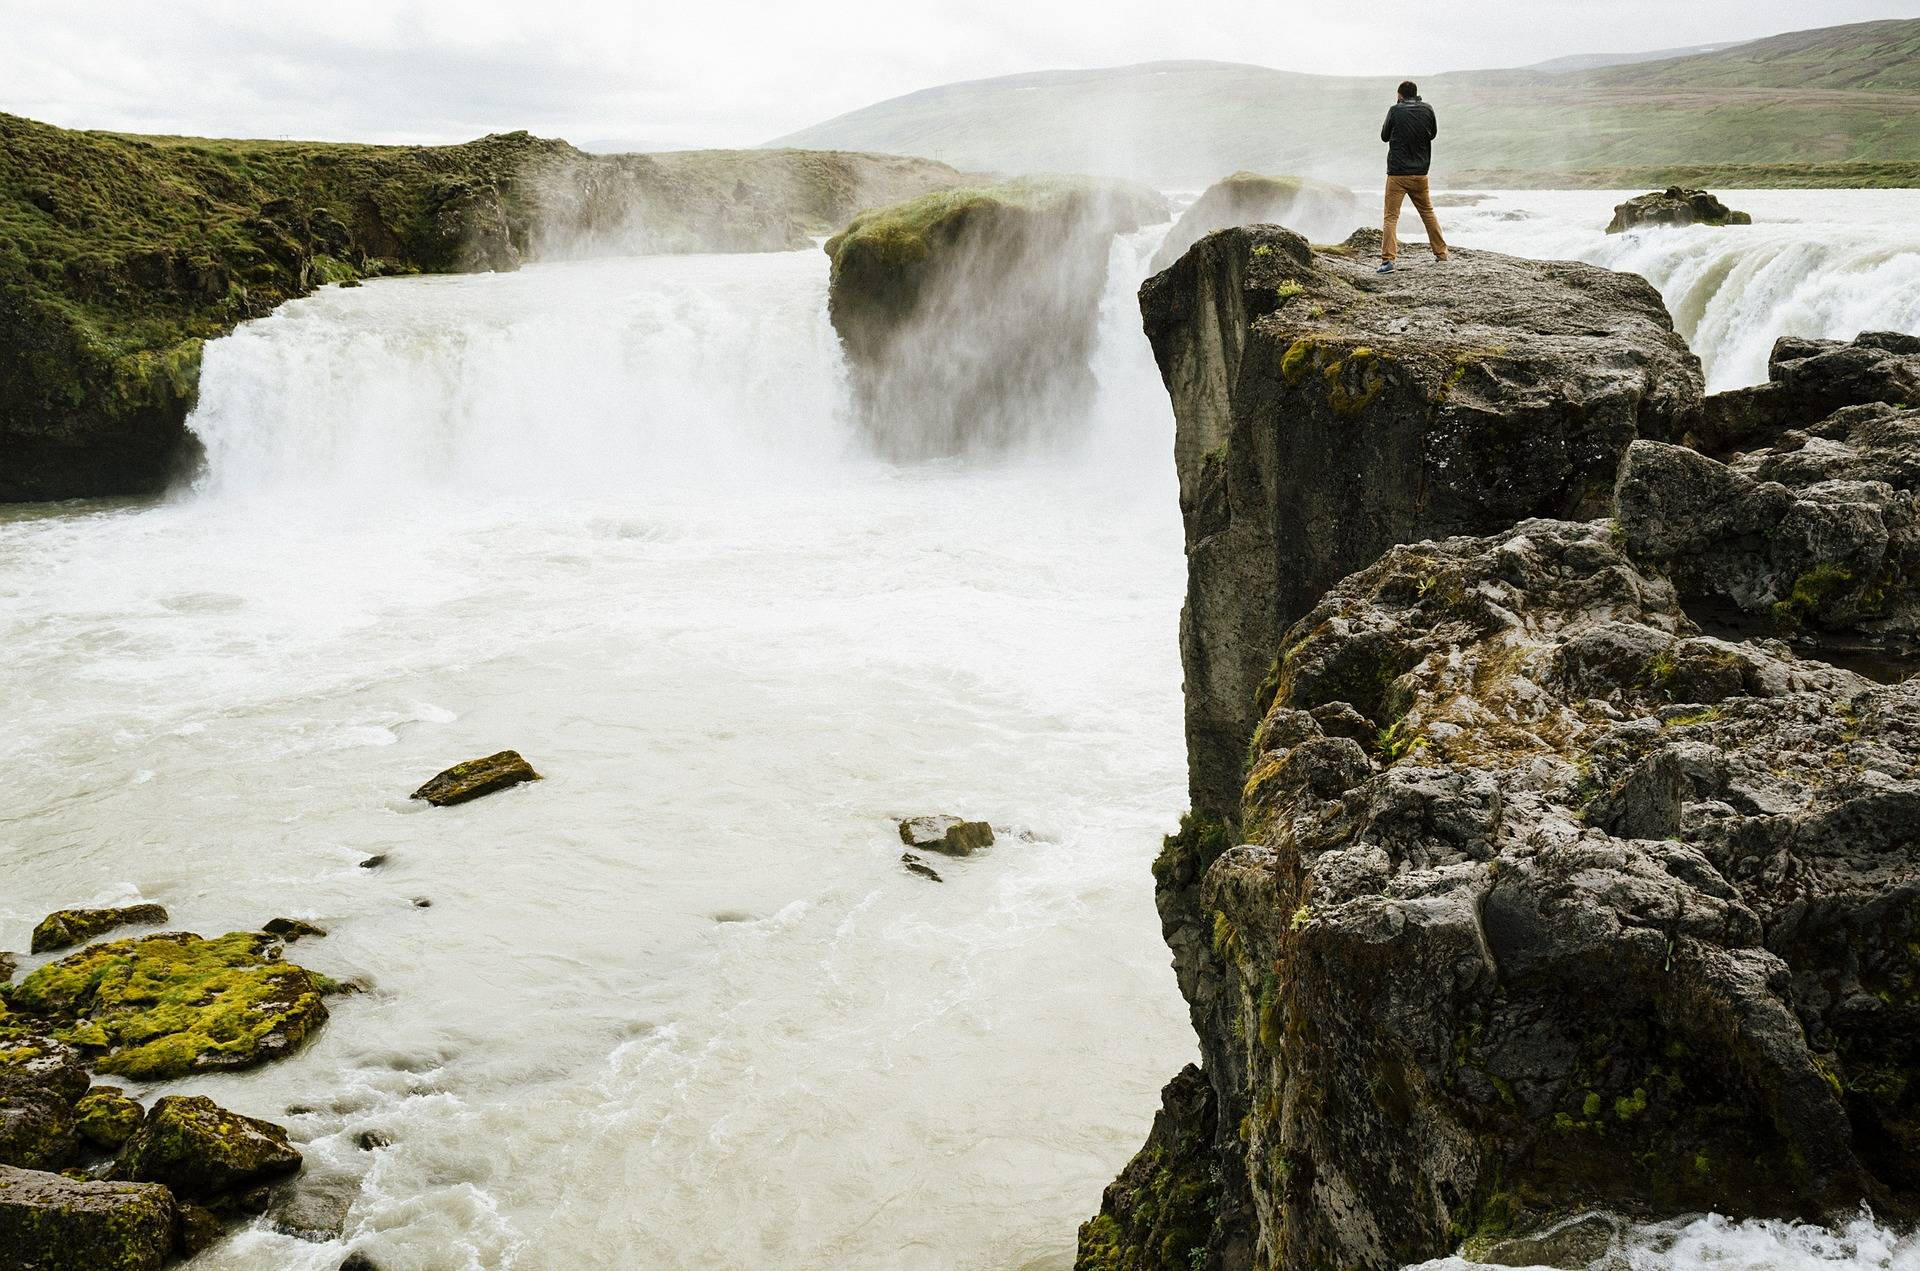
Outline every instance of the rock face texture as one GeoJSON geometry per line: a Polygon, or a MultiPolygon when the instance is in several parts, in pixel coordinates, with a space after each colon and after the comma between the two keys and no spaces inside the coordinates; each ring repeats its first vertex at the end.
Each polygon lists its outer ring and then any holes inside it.
{"type": "Polygon", "coordinates": [[[1309,178],[1267,175],[1239,171],[1208,188],[1177,220],[1153,258],[1151,269],[1156,273],[1175,263],[1196,241],[1219,229],[1259,224],[1281,225],[1316,242],[1342,241],[1366,219],[1354,190],[1309,178]]]}
{"type": "MultiPolygon", "coordinates": [[[[1228,783],[1216,739],[1189,729],[1196,807],[1155,863],[1158,909],[1204,1058],[1169,1086],[1149,1140],[1081,1231],[1080,1268],[1391,1269],[1513,1234],[1516,1249],[1555,1245],[1581,1211],[1831,1217],[1870,1203],[1881,1217],[1920,1216],[1920,688],[1899,669],[1879,680],[1807,655],[1810,626],[1870,635],[1903,620],[1915,598],[1903,557],[1912,411],[1855,399],[1830,416],[1751,421],[1764,449],[1714,459],[1674,445],[1727,403],[1702,408],[1698,372],[1639,283],[1566,267],[1481,257],[1482,287],[1422,274],[1411,288],[1370,288],[1277,230],[1214,234],[1143,290],[1143,310],[1181,419],[1183,495],[1193,587],[1183,631],[1189,697],[1217,719],[1232,705],[1208,661],[1224,647],[1244,656],[1250,735],[1228,783]],[[1773,612],[1783,579],[1841,569],[1872,572],[1881,592],[1834,585],[1784,627],[1714,635],[1693,614],[1709,608],[1773,612]],[[1500,351],[1492,370],[1456,357],[1462,337],[1500,351]],[[1357,466],[1372,486],[1328,487],[1357,466]],[[1559,322],[1532,307],[1558,291],[1559,322]],[[1265,609],[1228,603],[1236,588],[1265,609]]],[[[1903,354],[1866,340],[1852,349],[1781,347],[1780,366],[1880,367],[1903,354]]],[[[1905,390],[1878,371],[1806,404],[1905,390]]]]}
{"type": "Polygon", "coordinates": [[[874,447],[893,458],[918,459],[1013,446],[1035,440],[1041,428],[1070,426],[1089,406],[1094,383],[1089,365],[1113,236],[1165,216],[1165,204],[1151,191],[1115,183],[1030,179],[930,195],[862,215],[824,246],[833,263],[828,309],[847,356],[859,421],[874,447]]]}
{"type": "Polygon", "coordinates": [[[288,1143],[286,1131],[278,1125],[228,1111],[204,1097],[167,1096],[156,1102],[113,1166],[114,1178],[164,1184],[178,1197],[218,1206],[235,1195],[300,1169],[302,1154],[288,1143]]]}
{"type": "Polygon", "coordinates": [[[1728,209],[1717,197],[1706,191],[1676,187],[1639,196],[1615,207],[1615,215],[1605,231],[1611,234],[1647,226],[1670,226],[1707,225],[1711,226],[1748,225],[1752,223],[1750,214],[1728,209]]]}
{"type": "Polygon", "coordinates": [[[386,274],[513,269],[531,255],[572,256],[643,251],[779,250],[804,247],[866,206],[959,184],[960,175],[944,165],[907,158],[790,151],[706,152],[653,156],[593,156],[521,131],[448,147],[398,147],[158,138],[75,132],[0,113],[0,502],[151,492],[192,459],[183,422],[195,399],[202,342],[327,283],[386,274]]]}
{"type": "Polygon", "coordinates": [[[1140,307],[1177,419],[1176,453],[1189,563],[1188,594],[1181,625],[1193,807],[1212,821],[1234,820],[1261,688],[1273,667],[1276,638],[1339,579],[1397,543],[1462,532],[1487,532],[1531,515],[1600,515],[1606,510],[1620,456],[1635,438],[1679,438],[1698,420],[1702,387],[1698,364],[1675,333],[1657,292],[1642,280],[1580,264],[1526,262],[1489,253],[1462,252],[1451,268],[1379,277],[1364,262],[1377,252],[1377,231],[1360,231],[1339,249],[1317,251],[1286,229],[1257,226],[1214,233],[1142,288],[1140,307]]]}
{"type": "Polygon", "coordinates": [[[155,1271],[166,1262],[173,1248],[175,1204],[165,1187],[137,1183],[77,1181],[58,1175],[0,1166],[0,1266],[47,1271],[155,1271]]]}

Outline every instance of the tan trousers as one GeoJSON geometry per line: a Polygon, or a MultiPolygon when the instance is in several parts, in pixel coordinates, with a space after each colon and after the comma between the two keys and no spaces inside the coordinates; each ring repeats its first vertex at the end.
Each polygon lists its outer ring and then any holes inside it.
{"type": "Polygon", "coordinates": [[[1403,198],[1411,200],[1427,230],[1430,245],[1436,258],[1445,259],[1448,249],[1430,199],[1428,177],[1389,175],[1386,180],[1382,255],[1385,260],[1392,261],[1398,256],[1397,229],[1403,198]]]}

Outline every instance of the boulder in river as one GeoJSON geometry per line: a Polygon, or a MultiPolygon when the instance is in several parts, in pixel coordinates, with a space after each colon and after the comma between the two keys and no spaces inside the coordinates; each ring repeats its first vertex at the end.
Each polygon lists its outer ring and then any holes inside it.
{"type": "Polygon", "coordinates": [[[529,781],[539,780],[540,776],[517,751],[507,750],[478,759],[458,764],[441,772],[419,787],[410,797],[438,806],[457,805],[529,781]]]}
{"type": "Polygon", "coordinates": [[[0,986],[10,983],[17,969],[18,963],[17,956],[10,952],[0,951],[0,986]]]}
{"type": "Polygon", "coordinates": [[[166,933],[96,945],[39,968],[8,993],[11,1010],[85,1054],[96,1069],[140,1080],[163,1080],[193,1073],[247,1067],[289,1054],[328,1019],[323,997],[334,987],[329,979],[280,959],[280,942],[262,932],[240,932],[209,940],[190,933],[166,933]]]}
{"type": "Polygon", "coordinates": [[[32,932],[31,951],[35,954],[54,951],[80,944],[120,926],[164,923],[168,921],[168,911],[159,904],[144,903],[123,907],[70,909],[48,914],[32,932]]]}
{"type": "Polygon", "coordinates": [[[1122,183],[1060,178],[1026,178],[1006,183],[939,192],[862,214],[824,245],[832,263],[828,312],[846,353],[858,421],[874,447],[892,458],[911,460],[1010,447],[1080,420],[1091,402],[1094,385],[1090,363],[1113,237],[1165,216],[1165,204],[1154,191],[1122,183]]]}
{"type": "Polygon", "coordinates": [[[0,1266],[48,1271],[155,1271],[168,1260],[174,1245],[175,1201],[166,1187],[143,1183],[80,1181],[55,1174],[0,1166],[0,1266]]]}
{"type": "Polygon", "coordinates": [[[142,1105],[117,1088],[109,1086],[95,1086],[75,1102],[76,1127],[80,1135],[95,1147],[108,1151],[117,1151],[126,1144],[140,1126],[144,1118],[142,1105]]]}
{"type": "Polygon", "coordinates": [[[1347,187],[1310,178],[1239,171],[1209,187],[1177,220],[1154,255],[1149,269],[1156,273],[1168,267],[1203,236],[1219,229],[1256,224],[1278,224],[1314,241],[1344,240],[1364,219],[1355,191],[1347,187]]]}
{"type": "Polygon", "coordinates": [[[0,1086],[0,1164],[38,1170],[58,1170],[74,1163],[78,1150],[74,1110],[70,1103],[48,1088],[17,1082],[0,1086]]]}
{"type": "Polygon", "coordinates": [[[276,1230],[299,1239],[317,1242],[336,1240],[344,1233],[352,1204],[360,1192],[361,1180],[353,1174],[336,1172],[322,1174],[306,1173],[277,1193],[267,1213],[267,1223],[276,1230]]]}
{"type": "Polygon", "coordinates": [[[302,1154],[289,1143],[284,1127],[229,1111],[203,1096],[168,1096],[157,1100],[110,1170],[115,1179],[164,1184],[178,1196],[219,1208],[236,1197],[301,1169],[302,1154]]]}
{"type": "Polygon", "coordinates": [[[911,852],[902,853],[900,860],[903,866],[908,872],[936,883],[944,881],[941,875],[922,859],[911,852]]]}
{"type": "MultiPolygon", "coordinates": [[[[1281,227],[1252,226],[1210,234],[1141,288],[1142,317],[1177,418],[1175,451],[1188,557],[1188,590],[1180,627],[1192,802],[1201,816],[1223,822],[1235,817],[1250,735],[1263,707],[1279,635],[1340,578],[1396,544],[1453,533],[1485,533],[1529,516],[1606,515],[1620,457],[1636,437],[1678,438],[1698,420],[1703,389],[1699,364],[1674,329],[1657,291],[1641,278],[1571,262],[1533,262],[1481,251],[1458,250],[1448,267],[1377,276],[1378,231],[1362,230],[1337,247],[1319,249],[1281,227]]],[[[1354,684],[1346,699],[1366,712],[1383,686],[1354,684]]]]}
{"type": "Polygon", "coordinates": [[[952,856],[965,856],[992,845],[995,839],[990,824],[983,821],[968,821],[958,817],[943,815],[929,815],[910,818],[899,822],[899,834],[902,842],[912,849],[930,851],[952,856]]]}
{"type": "Polygon", "coordinates": [[[1606,233],[1613,234],[1645,226],[1678,226],[1701,225],[1716,226],[1749,225],[1753,222],[1749,214],[1729,209],[1710,192],[1675,187],[1639,196],[1617,206],[1606,233]]]}

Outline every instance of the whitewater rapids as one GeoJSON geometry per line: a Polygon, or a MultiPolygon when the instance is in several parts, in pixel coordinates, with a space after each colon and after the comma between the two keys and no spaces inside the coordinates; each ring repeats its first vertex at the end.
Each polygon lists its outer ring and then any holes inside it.
{"type": "MultiPolygon", "coordinates": [[[[371,991],[341,1000],[313,1046],[270,1068],[135,1090],[198,1093],[291,1127],[315,1180],[338,1178],[353,1197],[344,1241],[313,1245],[253,1224],[194,1261],[219,1271],[332,1271],[351,1247],[390,1271],[520,1268],[1064,1268],[1102,1189],[1144,1138],[1161,1086],[1195,1051],[1153,910],[1149,863],[1186,801],[1176,623],[1184,576],[1168,413],[1132,297],[1156,232],[1117,244],[1097,360],[1101,405],[1087,427],[1042,426],[1025,452],[903,468],[870,458],[851,429],[819,253],[612,260],[324,290],[209,346],[194,429],[208,452],[204,474],[165,500],[0,509],[0,700],[14,726],[0,744],[14,797],[0,811],[0,946],[18,947],[41,914],[68,905],[162,900],[178,926],[211,934],[299,915],[330,929],[291,956],[371,991]],[[894,817],[945,810],[993,820],[1003,841],[933,884],[901,869],[894,817]],[[445,764],[512,746],[548,779],[459,809],[425,810],[404,794],[445,764]]],[[[1732,198],[1759,226],[1605,238],[1613,195],[1507,195],[1443,214],[1460,245],[1591,259],[1653,277],[1720,388],[1760,379],[1773,336],[1920,328],[1920,198],[1806,192],[1732,198]]],[[[1641,1233],[1637,1266],[1910,1269],[1914,1244],[1865,1220],[1839,1232],[1705,1221],[1641,1233]]]]}

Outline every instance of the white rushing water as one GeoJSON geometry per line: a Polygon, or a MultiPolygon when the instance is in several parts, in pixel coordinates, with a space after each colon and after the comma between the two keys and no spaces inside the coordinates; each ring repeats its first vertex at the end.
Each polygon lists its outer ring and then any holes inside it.
{"type": "MultiPolygon", "coordinates": [[[[313,1245],[252,1225],[197,1259],[197,1268],[331,1270],[350,1246],[391,1270],[612,1267],[1061,1268],[1105,1184],[1143,1139],[1162,1084],[1195,1050],[1152,908],[1150,860],[1185,803],[1176,621],[1184,574],[1167,405],[1139,330],[1132,289],[1155,235],[1118,244],[1099,354],[1101,409],[1084,430],[1047,425],[1023,454],[903,467],[873,461],[849,427],[820,254],[613,260],[327,290],[209,346],[195,429],[209,452],[205,477],[167,500],[0,510],[0,699],[12,724],[0,745],[12,796],[0,809],[0,948],[54,907],[149,898],[208,935],[302,915],[332,934],[294,947],[296,960],[367,984],[298,1056],[261,1070],[137,1090],[197,1092],[291,1126],[315,1179],[342,1178],[353,1199],[345,1241],[313,1245]],[[930,883],[901,869],[894,817],[941,810],[992,819],[1003,842],[930,883]],[[508,746],[523,750],[548,779],[459,809],[425,810],[404,795],[441,766],[508,746]]],[[[1911,196],[1742,197],[1766,222],[1752,230],[1604,238],[1610,195],[1515,195],[1446,214],[1459,242],[1646,270],[1709,352],[1716,386],[1761,378],[1771,336],[1920,327],[1910,286],[1920,255],[1861,246],[1916,233],[1911,196]],[[1792,300],[1748,300],[1762,280],[1792,300]]],[[[1867,1223],[1851,1234],[1708,1222],[1678,1240],[1652,1232],[1663,1266],[1912,1267],[1913,1246],[1867,1223]]]]}

